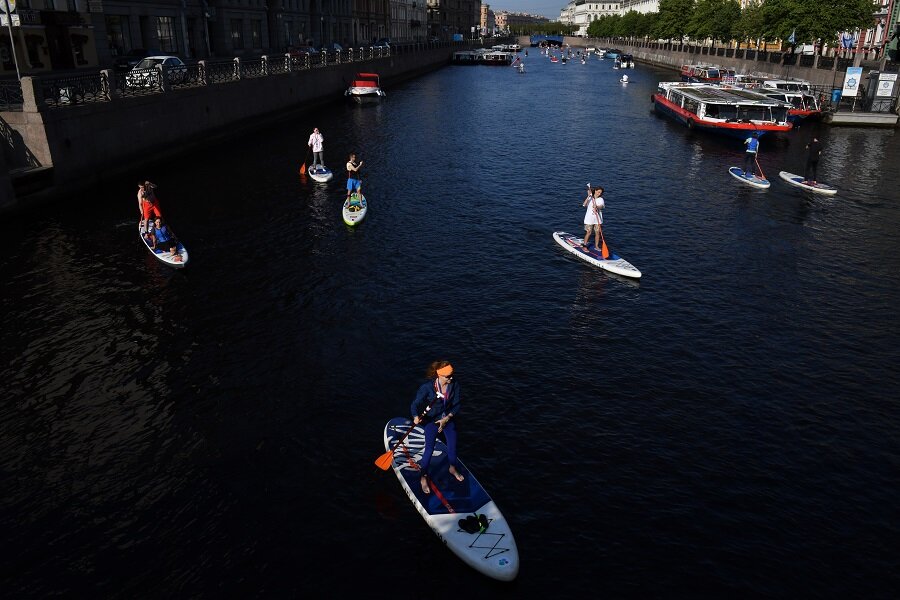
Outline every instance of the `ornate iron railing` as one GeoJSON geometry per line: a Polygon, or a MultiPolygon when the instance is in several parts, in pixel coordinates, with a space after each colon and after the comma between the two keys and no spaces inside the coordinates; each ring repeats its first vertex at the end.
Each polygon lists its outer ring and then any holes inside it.
{"type": "Polygon", "coordinates": [[[820,56],[818,61],[817,68],[827,70],[831,70],[834,66],[836,60],[832,57],[828,57],[820,56]]]}
{"type": "Polygon", "coordinates": [[[168,73],[169,83],[172,89],[179,89],[193,87],[198,87],[206,85],[205,74],[202,63],[194,65],[187,65],[183,72],[180,68],[178,73],[168,73]]]}
{"type": "Polygon", "coordinates": [[[0,110],[8,111],[11,110],[21,110],[23,99],[22,89],[19,81],[0,81],[0,110]]]}
{"type": "Polygon", "coordinates": [[[72,105],[108,101],[109,97],[109,81],[105,73],[101,72],[97,74],[85,75],[77,75],[60,78],[41,80],[41,95],[43,99],[43,104],[49,107],[56,108],[72,105]]]}
{"type": "Polygon", "coordinates": [[[142,96],[159,93],[163,93],[162,80],[162,69],[155,67],[143,69],[134,69],[126,73],[118,74],[115,78],[116,82],[115,87],[118,93],[122,97],[127,97],[142,96]]]}
{"type": "Polygon", "coordinates": [[[815,57],[811,55],[801,55],[799,59],[799,67],[805,67],[809,68],[813,67],[815,61],[815,57]]]}
{"type": "Polygon", "coordinates": [[[206,63],[206,80],[207,84],[230,82],[237,79],[237,63],[234,61],[227,61],[223,62],[206,63]]]}
{"type": "Polygon", "coordinates": [[[258,60],[239,61],[239,65],[241,78],[253,78],[266,76],[268,74],[267,69],[266,60],[260,59],[258,60]]]}

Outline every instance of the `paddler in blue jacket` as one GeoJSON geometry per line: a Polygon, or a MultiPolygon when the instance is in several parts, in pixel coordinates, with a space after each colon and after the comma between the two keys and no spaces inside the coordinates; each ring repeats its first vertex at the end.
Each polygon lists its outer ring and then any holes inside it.
{"type": "Polygon", "coordinates": [[[745,154],[744,166],[743,173],[745,177],[750,178],[754,176],[755,172],[755,162],[756,162],[759,145],[758,133],[754,132],[751,137],[747,138],[744,143],[747,147],[745,154]]]}
{"type": "Polygon", "coordinates": [[[460,409],[460,391],[459,384],[453,380],[453,368],[448,360],[431,362],[426,374],[429,380],[420,387],[414,400],[410,406],[414,424],[423,424],[425,435],[425,445],[420,465],[421,478],[420,482],[424,493],[430,493],[427,471],[430,464],[437,434],[443,433],[448,447],[449,471],[458,481],[463,481],[464,477],[457,469],[457,459],[455,419],[460,409]]]}

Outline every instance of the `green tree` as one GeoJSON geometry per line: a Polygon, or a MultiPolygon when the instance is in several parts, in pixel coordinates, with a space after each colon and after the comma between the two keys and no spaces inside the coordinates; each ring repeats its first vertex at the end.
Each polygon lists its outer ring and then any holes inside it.
{"type": "Polygon", "coordinates": [[[623,15],[617,26],[617,34],[624,37],[637,35],[637,32],[641,18],[640,13],[633,10],[631,10],[623,15]]]}
{"type": "Polygon", "coordinates": [[[762,37],[765,29],[765,25],[762,7],[760,3],[748,3],[741,12],[734,31],[734,35],[738,38],[748,42],[762,37]]]}
{"type": "Polygon", "coordinates": [[[761,7],[764,23],[763,35],[769,39],[786,39],[795,31],[797,43],[812,43],[817,40],[834,43],[840,31],[868,28],[873,22],[874,5],[872,0],[766,0],[761,7]]]}
{"type": "Polygon", "coordinates": [[[667,39],[674,39],[680,42],[684,36],[688,34],[695,4],[694,0],[660,0],[658,15],[653,34],[656,38],[667,39]]]}
{"type": "Polygon", "coordinates": [[[740,6],[736,0],[698,0],[690,25],[690,34],[698,39],[708,39],[726,41],[732,40],[741,14],[740,6]]]}

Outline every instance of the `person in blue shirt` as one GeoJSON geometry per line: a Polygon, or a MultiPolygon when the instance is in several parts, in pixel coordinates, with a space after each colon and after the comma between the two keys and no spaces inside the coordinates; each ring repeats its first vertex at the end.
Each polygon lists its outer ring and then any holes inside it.
{"type": "Polygon", "coordinates": [[[429,380],[420,387],[410,408],[414,424],[423,426],[425,434],[425,445],[419,466],[421,475],[420,482],[424,493],[429,494],[428,470],[431,460],[436,438],[439,433],[443,434],[448,448],[449,472],[459,481],[463,481],[464,477],[457,469],[457,436],[455,421],[460,409],[460,388],[453,375],[453,367],[449,361],[441,360],[430,364],[426,374],[429,380]]]}
{"type": "Polygon", "coordinates": [[[171,253],[172,258],[177,261],[181,258],[177,253],[177,246],[178,242],[173,232],[163,222],[162,217],[156,217],[154,225],[150,230],[148,235],[151,242],[151,249],[156,250],[158,246],[163,249],[169,249],[171,253]]]}
{"type": "Polygon", "coordinates": [[[743,173],[745,177],[753,177],[755,174],[755,166],[759,144],[758,133],[754,132],[751,137],[747,138],[744,143],[747,147],[745,154],[743,173]]]}

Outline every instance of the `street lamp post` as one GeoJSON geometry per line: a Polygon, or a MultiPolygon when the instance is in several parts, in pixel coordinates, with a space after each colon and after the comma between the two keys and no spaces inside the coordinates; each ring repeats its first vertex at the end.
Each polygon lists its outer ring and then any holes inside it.
{"type": "Polygon", "coordinates": [[[12,30],[13,10],[15,10],[15,0],[12,1],[12,7],[10,4],[10,0],[3,0],[3,11],[6,15],[7,19],[7,23],[10,40],[10,49],[13,56],[13,60],[16,68],[17,79],[21,81],[21,76],[18,64],[15,46],[15,42],[12,30]]]}

